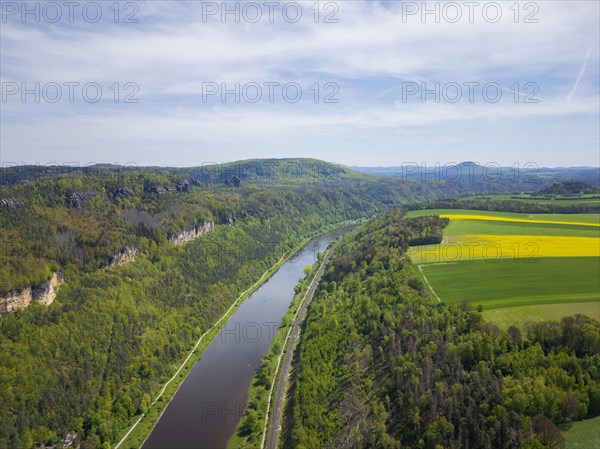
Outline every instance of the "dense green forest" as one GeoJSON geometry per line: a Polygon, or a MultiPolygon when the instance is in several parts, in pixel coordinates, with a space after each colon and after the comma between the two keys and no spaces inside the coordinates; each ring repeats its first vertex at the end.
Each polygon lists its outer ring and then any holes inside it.
{"type": "MultiPolygon", "coordinates": [[[[491,448],[559,448],[563,442],[557,424],[600,415],[600,323],[585,316],[566,317],[559,322],[542,322],[519,328],[513,326],[506,332],[484,321],[479,311],[471,309],[467,303],[458,306],[441,303],[430,297],[417,279],[405,252],[424,224],[420,219],[406,219],[397,211],[373,220],[344,238],[338,246],[309,310],[297,355],[295,389],[288,405],[291,418],[284,427],[292,427],[284,436],[284,447],[303,448],[491,448]]],[[[427,224],[426,228],[443,227],[445,222],[427,224]]]]}
{"type": "MultiPolygon", "coordinates": [[[[212,220],[216,224],[233,224],[248,217],[267,221],[273,209],[291,220],[298,219],[302,214],[290,214],[280,206],[306,189],[314,204],[321,202],[341,204],[336,219],[355,218],[357,210],[363,210],[365,215],[399,202],[401,191],[404,197],[411,197],[410,189],[363,180],[368,176],[336,171],[337,165],[322,163],[313,167],[300,164],[281,169],[281,176],[266,162],[261,177],[249,174],[262,173],[259,164],[229,167],[188,169],[148,169],[97,167],[65,173],[31,167],[17,167],[3,174],[14,183],[0,189],[0,242],[2,249],[0,256],[0,294],[39,283],[49,278],[52,270],[70,266],[89,272],[107,265],[115,254],[131,247],[143,250],[166,243],[170,237],[212,220]],[[279,195],[270,195],[276,185],[279,195]]],[[[322,219],[313,216],[306,219],[323,223],[322,219]]]]}
{"type": "Polygon", "coordinates": [[[599,189],[593,187],[587,183],[574,181],[570,181],[568,182],[554,183],[550,186],[533,193],[532,195],[547,196],[568,196],[590,194],[596,194],[600,193],[599,189]]]}

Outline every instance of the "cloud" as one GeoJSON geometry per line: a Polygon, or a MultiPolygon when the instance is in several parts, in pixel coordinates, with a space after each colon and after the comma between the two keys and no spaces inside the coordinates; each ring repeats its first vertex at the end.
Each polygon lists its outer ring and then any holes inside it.
{"type": "Polygon", "coordinates": [[[576,91],[579,84],[584,73],[589,59],[591,54],[591,49],[588,49],[583,63],[581,67],[573,87],[572,89],[567,96],[567,103],[571,103],[572,98],[576,91]]]}
{"type": "MultiPolygon", "coordinates": [[[[312,145],[315,134],[325,149],[337,147],[340,136],[371,136],[400,129],[433,134],[444,125],[534,120],[536,132],[559,116],[571,118],[590,117],[598,113],[598,85],[585,80],[598,78],[598,2],[541,2],[535,17],[539,23],[522,23],[528,12],[521,3],[518,24],[508,2],[503,5],[501,21],[490,23],[478,12],[470,24],[463,9],[463,20],[457,23],[421,21],[420,15],[402,16],[402,2],[338,1],[337,23],[322,23],[327,11],[320,11],[319,23],[315,23],[312,2],[303,2],[303,19],[291,24],[277,11],[273,22],[221,21],[216,16],[202,17],[202,2],[139,2],[138,23],[114,23],[109,17],[97,24],[84,22],[34,25],[11,19],[2,24],[2,82],[97,82],[105,86],[136,82],[140,104],[128,105],[106,101],[92,104],[81,101],[53,104],[12,101],[3,104],[2,131],[3,158],[16,158],[20,153],[43,159],[50,149],[68,148],[81,154],[82,149],[113,148],[116,154],[152,143],[153,153],[148,160],[169,162],[180,157],[177,145],[213,145],[224,149],[225,158],[229,148],[270,146],[277,140],[283,156],[287,148],[286,135],[297,138],[295,145],[312,145]],[[308,100],[314,83],[335,82],[339,87],[339,104],[270,102],[242,103],[202,102],[202,83],[293,82],[301,83],[308,100]],[[472,82],[500,84],[506,96],[497,104],[485,103],[480,94],[474,103],[401,102],[402,82],[427,85],[472,82]],[[529,81],[538,85],[540,104],[523,104],[523,85],[529,81]],[[572,67],[580,62],[580,48],[590,48],[572,89],[572,67]],[[568,111],[564,111],[564,92],[571,88],[568,111]],[[520,91],[519,101],[509,101],[514,90],[520,91]]],[[[344,161],[342,153],[333,153],[327,159],[344,161]]],[[[561,141],[566,145],[571,137],[565,128],[561,141]]],[[[598,131],[592,127],[583,131],[591,136],[598,131]]],[[[392,140],[382,141],[382,148],[390,147],[392,140]]],[[[181,160],[190,160],[182,149],[181,160]]]]}

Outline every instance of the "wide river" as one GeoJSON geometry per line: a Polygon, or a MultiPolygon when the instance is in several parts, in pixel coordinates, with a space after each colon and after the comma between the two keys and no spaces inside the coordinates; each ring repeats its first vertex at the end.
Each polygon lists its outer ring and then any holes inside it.
{"type": "Polygon", "coordinates": [[[260,366],[260,361],[269,348],[282,317],[287,310],[294,295],[294,287],[304,275],[303,270],[306,265],[312,265],[316,260],[317,254],[325,249],[337,237],[347,232],[349,228],[334,230],[313,239],[298,253],[280,267],[274,275],[243,302],[222,328],[192,369],[159,420],[151,434],[144,444],[142,449],[224,449],[243,413],[246,404],[249,385],[260,366]]]}

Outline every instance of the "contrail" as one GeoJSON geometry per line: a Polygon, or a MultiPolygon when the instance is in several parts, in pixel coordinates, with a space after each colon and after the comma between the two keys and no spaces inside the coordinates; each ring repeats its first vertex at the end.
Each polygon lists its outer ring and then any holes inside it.
{"type": "Polygon", "coordinates": [[[591,47],[587,52],[582,66],[580,70],[574,85],[571,91],[567,96],[567,103],[570,103],[573,96],[577,89],[581,79],[585,71],[587,64],[589,58],[591,53],[591,47]]]}

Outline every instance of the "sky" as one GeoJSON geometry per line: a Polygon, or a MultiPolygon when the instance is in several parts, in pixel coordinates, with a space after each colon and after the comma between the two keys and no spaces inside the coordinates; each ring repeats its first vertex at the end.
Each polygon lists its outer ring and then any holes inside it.
{"type": "Polygon", "coordinates": [[[0,104],[0,161],[4,167],[22,163],[83,165],[101,163],[173,166],[192,166],[253,158],[282,157],[312,157],[342,164],[366,166],[398,166],[408,163],[443,164],[468,160],[484,164],[558,166],[600,166],[599,1],[471,2],[376,1],[240,2],[135,1],[26,2],[1,0],[0,43],[2,96],[0,104]]]}

